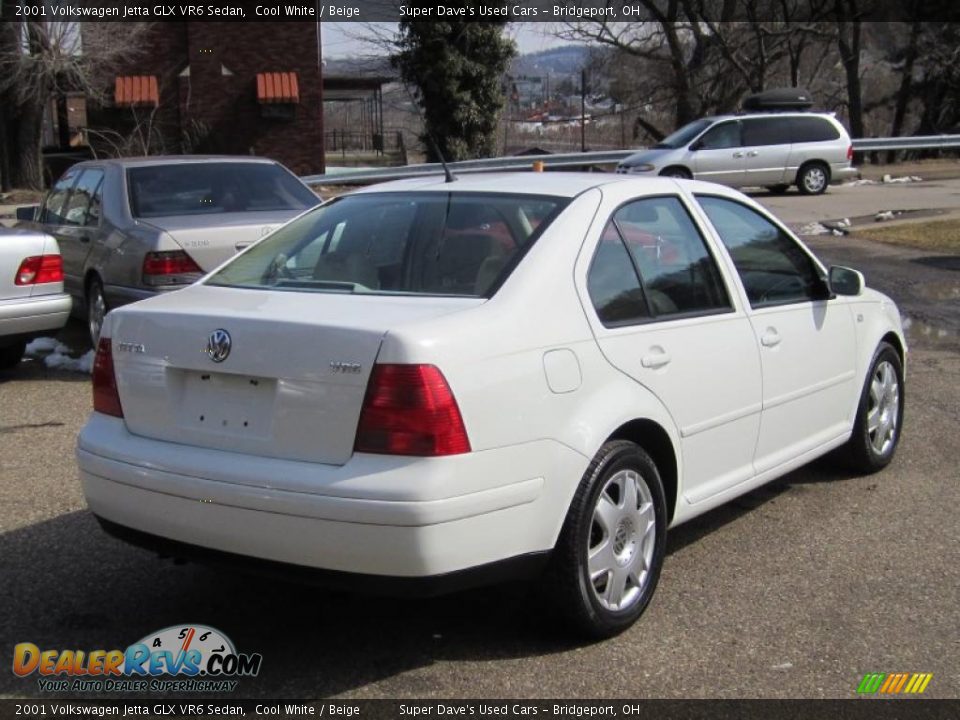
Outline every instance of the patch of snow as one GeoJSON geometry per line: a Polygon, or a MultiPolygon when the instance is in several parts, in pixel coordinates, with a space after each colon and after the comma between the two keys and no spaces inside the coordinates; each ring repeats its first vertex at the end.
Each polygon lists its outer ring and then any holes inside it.
{"type": "Polygon", "coordinates": [[[818,222],[811,222],[798,229],[798,234],[810,236],[830,234],[832,231],[820,223],[818,222]]]}
{"type": "Polygon", "coordinates": [[[877,181],[868,179],[859,179],[855,180],[852,180],[844,183],[844,186],[852,187],[857,186],[875,185],[878,184],[877,181]]]}
{"type": "Polygon", "coordinates": [[[51,352],[55,351],[56,348],[61,345],[57,339],[52,337],[41,337],[34,340],[27,344],[26,349],[26,354],[35,355],[40,353],[51,352]]]}
{"type": "Polygon", "coordinates": [[[917,182],[922,182],[922,178],[918,176],[908,176],[894,177],[888,174],[885,174],[882,179],[883,184],[897,184],[917,182]]]}
{"type": "Polygon", "coordinates": [[[91,374],[95,356],[95,351],[91,350],[79,358],[73,358],[61,352],[54,352],[48,355],[44,359],[44,363],[48,368],[80,373],[91,374]]]}

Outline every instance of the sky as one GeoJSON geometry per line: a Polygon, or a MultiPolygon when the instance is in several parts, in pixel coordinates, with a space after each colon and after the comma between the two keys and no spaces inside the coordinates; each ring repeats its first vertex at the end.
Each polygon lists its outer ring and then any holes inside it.
{"type": "MultiPolygon", "coordinates": [[[[321,24],[323,57],[332,59],[356,55],[382,54],[361,38],[374,34],[369,26],[376,26],[376,30],[385,34],[394,33],[397,23],[371,23],[329,22],[321,24]]],[[[551,24],[527,22],[525,23],[512,23],[507,26],[507,33],[517,41],[518,49],[521,54],[531,53],[557,46],[566,43],[548,34],[551,24]]]]}

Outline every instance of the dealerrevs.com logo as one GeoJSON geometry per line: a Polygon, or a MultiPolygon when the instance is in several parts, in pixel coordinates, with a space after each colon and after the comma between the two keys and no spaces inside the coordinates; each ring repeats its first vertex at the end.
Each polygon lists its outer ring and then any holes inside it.
{"type": "Polygon", "coordinates": [[[240,682],[235,678],[256,676],[260,671],[262,656],[258,653],[238,653],[232,641],[224,634],[214,628],[202,625],[183,625],[169,627],[147,636],[124,649],[100,650],[42,649],[30,642],[19,643],[14,647],[13,672],[23,679],[37,673],[39,689],[46,692],[163,692],[233,691],[240,682]]]}

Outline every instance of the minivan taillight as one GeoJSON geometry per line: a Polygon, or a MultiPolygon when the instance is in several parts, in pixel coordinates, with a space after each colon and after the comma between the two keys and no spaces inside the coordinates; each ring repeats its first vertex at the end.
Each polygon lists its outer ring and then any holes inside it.
{"type": "Polygon", "coordinates": [[[854,149],[852,144],[851,143],[848,147],[847,154],[847,159],[848,161],[852,161],[854,156],[854,149]]]}
{"type": "Polygon", "coordinates": [[[359,452],[414,456],[444,456],[470,452],[471,448],[460,411],[448,384],[440,370],[433,365],[397,364],[375,364],[370,377],[358,426],[355,449],[359,452]]]}
{"type": "Polygon", "coordinates": [[[184,250],[173,251],[149,252],[144,257],[142,269],[144,283],[150,285],[185,284],[194,280],[204,272],[184,250]],[[184,278],[183,275],[191,275],[196,276],[184,278]]]}
{"type": "Polygon", "coordinates": [[[51,255],[34,256],[25,258],[18,268],[15,278],[15,285],[22,286],[56,282],[62,282],[64,278],[62,258],[59,254],[51,255]]]}
{"type": "Polygon", "coordinates": [[[123,412],[118,391],[112,355],[112,343],[110,338],[100,338],[97,348],[92,373],[94,410],[101,413],[122,418],[123,412]]]}

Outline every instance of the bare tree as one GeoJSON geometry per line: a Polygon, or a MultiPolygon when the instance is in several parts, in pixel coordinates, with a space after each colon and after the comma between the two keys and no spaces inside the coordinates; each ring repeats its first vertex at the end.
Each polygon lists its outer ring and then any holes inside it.
{"type": "Polygon", "coordinates": [[[102,100],[109,91],[111,77],[122,64],[140,52],[142,38],[150,23],[58,22],[8,18],[11,3],[3,3],[3,21],[0,25],[0,99],[3,110],[0,154],[5,158],[0,165],[4,171],[4,181],[23,188],[41,189],[43,185],[41,146],[44,115],[52,100],[63,96],[68,92],[83,92],[88,99],[102,100]]]}

